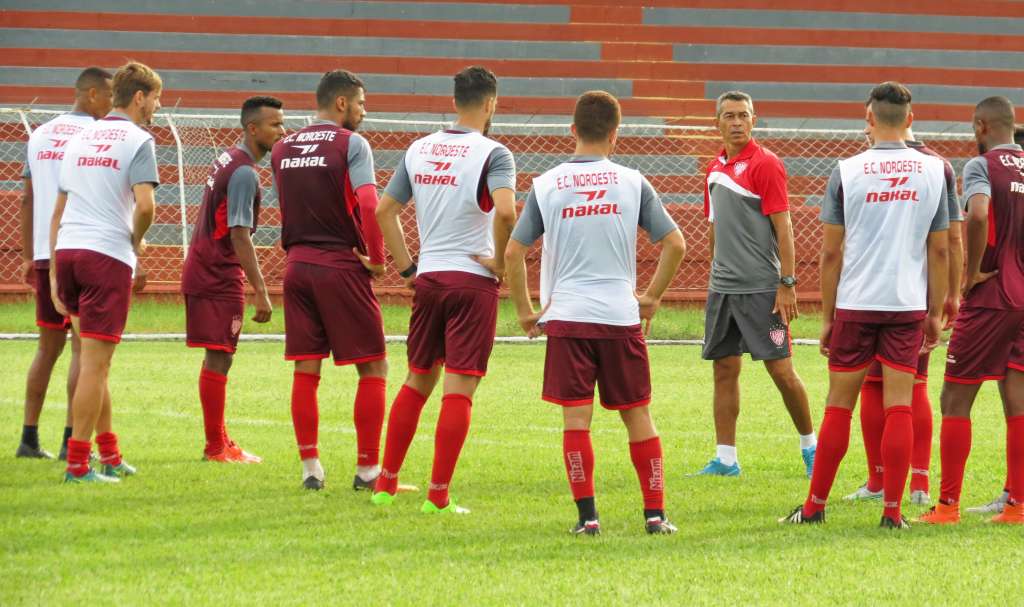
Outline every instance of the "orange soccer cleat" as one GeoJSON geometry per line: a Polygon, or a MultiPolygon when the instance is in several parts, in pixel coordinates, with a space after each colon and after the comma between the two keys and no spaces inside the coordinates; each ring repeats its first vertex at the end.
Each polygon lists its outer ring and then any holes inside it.
{"type": "Polygon", "coordinates": [[[1009,524],[1024,524],[1024,503],[1007,503],[1004,508],[1003,512],[990,519],[990,523],[1009,524]]]}
{"type": "Polygon", "coordinates": [[[917,518],[915,522],[938,525],[956,524],[960,522],[959,504],[946,504],[940,501],[926,513],[917,518]]]}
{"type": "Polygon", "coordinates": [[[243,450],[238,444],[229,439],[225,444],[224,453],[228,455],[230,461],[238,463],[253,464],[260,463],[264,460],[260,457],[243,450]]]}

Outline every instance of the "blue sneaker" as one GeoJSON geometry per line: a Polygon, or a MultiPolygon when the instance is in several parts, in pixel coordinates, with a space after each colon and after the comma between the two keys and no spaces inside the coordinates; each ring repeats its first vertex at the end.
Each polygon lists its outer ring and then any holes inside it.
{"type": "Polygon", "coordinates": [[[688,476],[699,476],[704,475],[732,477],[740,475],[740,469],[738,462],[728,466],[723,464],[718,457],[714,457],[703,469],[688,476]]]}
{"type": "Polygon", "coordinates": [[[816,445],[801,449],[802,458],[805,465],[807,478],[811,478],[812,474],[816,451],[816,445]]]}

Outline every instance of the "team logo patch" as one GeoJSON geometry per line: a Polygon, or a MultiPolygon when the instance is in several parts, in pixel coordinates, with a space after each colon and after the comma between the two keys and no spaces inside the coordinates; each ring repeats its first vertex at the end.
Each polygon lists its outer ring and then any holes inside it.
{"type": "Polygon", "coordinates": [[[769,339],[778,347],[782,347],[786,340],[787,334],[785,326],[780,325],[776,325],[769,329],[769,339]]]}
{"type": "Polygon", "coordinates": [[[233,317],[231,324],[231,335],[238,335],[242,326],[242,318],[239,314],[233,317]]]}
{"type": "Polygon", "coordinates": [[[733,168],[734,175],[738,177],[748,168],[748,164],[746,161],[742,161],[736,163],[733,168]]]}

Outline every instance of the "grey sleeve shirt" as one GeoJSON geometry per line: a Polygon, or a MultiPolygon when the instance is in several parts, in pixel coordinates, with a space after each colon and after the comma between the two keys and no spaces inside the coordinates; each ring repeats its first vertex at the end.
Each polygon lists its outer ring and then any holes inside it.
{"type": "Polygon", "coordinates": [[[511,238],[526,246],[532,245],[544,232],[543,219],[539,208],[539,204],[534,189],[531,188],[525,203],[521,214],[511,234],[511,238]]]}
{"type": "Polygon", "coordinates": [[[639,222],[639,227],[647,232],[652,243],[660,242],[668,233],[678,228],[676,224],[668,214],[658,195],[649,182],[646,177],[642,177],[639,222]]]}
{"type": "Polygon", "coordinates": [[[259,188],[259,179],[253,167],[244,164],[236,169],[229,180],[227,188],[227,219],[228,227],[242,227],[251,228],[255,226],[254,207],[254,200],[259,188]]]}
{"type": "Polygon", "coordinates": [[[491,151],[487,161],[487,179],[488,191],[491,193],[498,189],[506,188],[510,189],[514,192],[516,189],[516,169],[514,159],[512,154],[505,146],[500,146],[491,151]]]}
{"type": "Polygon", "coordinates": [[[402,157],[398,165],[395,169],[389,182],[385,189],[385,193],[403,205],[408,203],[412,196],[412,184],[406,166],[406,160],[407,152],[402,157]]]}
{"type": "Polygon", "coordinates": [[[837,165],[830,176],[819,217],[822,222],[835,225],[845,225],[844,214],[841,172],[839,166],[837,165]]]}
{"type": "Polygon", "coordinates": [[[968,161],[963,170],[963,202],[965,206],[972,196],[977,194],[981,194],[991,197],[991,186],[987,159],[981,156],[977,156],[968,161]]]}
{"type": "Polygon", "coordinates": [[[944,199],[939,204],[929,229],[930,232],[945,230],[949,229],[949,211],[944,199]]]}
{"type": "Polygon", "coordinates": [[[140,146],[136,152],[129,166],[129,182],[132,186],[143,183],[152,183],[156,188],[159,184],[159,177],[157,167],[154,142],[150,139],[140,146]]]}
{"type": "Polygon", "coordinates": [[[372,151],[366,139],[354,132],[350,137],[348,147],[348,173],[350,182],[354,191],[365,185],[376,183],[372,151]]]}

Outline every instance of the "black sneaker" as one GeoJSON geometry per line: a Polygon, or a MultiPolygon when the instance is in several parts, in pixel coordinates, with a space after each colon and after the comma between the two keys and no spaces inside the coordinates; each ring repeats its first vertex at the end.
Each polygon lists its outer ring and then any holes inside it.
{"type": "Polygon", "coordinates": [[[657,517],[646,518],[645,525],[645,529],[648,534],[672,534],[676,533],[678,528],[665,518],[657,517]]]}
{"type": "Polygon", "coordinates": [[[599,521],[595,519],[596,520],[578,521],[574,527],[570,531],[571,534],[576,536],[585,535],[593,536],[600,535],[600,525],[599,521]]]}
{"type": "Polygon", "coordinates": [[[880,521],[879,527],[887,529],[898,530],[911,529],[908,519],[901,514],[898,521],[883,515],[880,521]]]}
{"type": "Polygon", "coordinates": [[[15,455],[19,458],[46,459],[54,459],[54,456],[40,447],[33,447],[25,443],[20,443],[15,455]]]}
{"type": "Polygon", "coordinates": [[[374,491],[377,479],[379,478],[379,474],[369,481],[363,480],[357,473],[354,477],[352,487],[356,491],[374,491]]]}
{"type": "Polygon", "coordinates": [[[808,517],[804,516],[803,511],[803,506],[799,505],[788,515],[777,520],[779,523],[788,524],[820,524],[825,522],[825,511],[821,510],[808,517]]]}
{"type": "Polygon", "coordinates": [[[311,490],[316,490],[318,491],[324,489],[324,481],[315,477],[311,475],[304,479],[303,484],[303,488],[311,490]]]}

